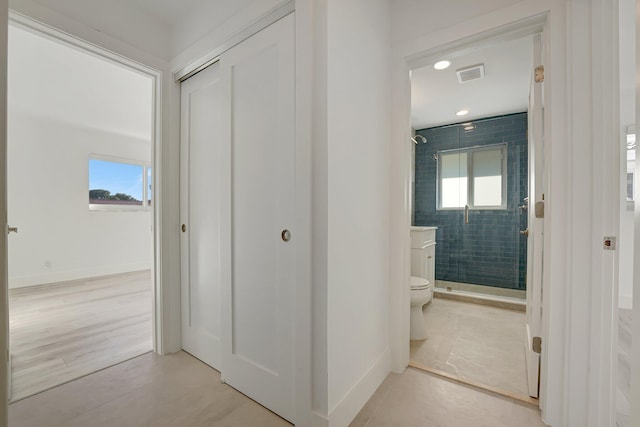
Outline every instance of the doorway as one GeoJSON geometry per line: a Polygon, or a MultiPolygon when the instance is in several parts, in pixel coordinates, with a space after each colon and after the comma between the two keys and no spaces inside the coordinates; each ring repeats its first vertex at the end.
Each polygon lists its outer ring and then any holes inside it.
{"type": "MultiPolygon", "coordinates": [[[[534,68],[542,63],[541,34],[536,30],[498,39],[488,40],[421,58],[411,72],[413,152],[411,168],[412,203],[411,276],[428,278],[433,294],[422,308],[424,319],[424,334],[415,334],[411,323],[412,339],[410,346],[410,365],[537,405],[538,389],[539,354],[530,342],[539,335],[541,277],[537,267],[541,260],[542,220],[534,214],[534,204],[542,200],[544,191],[541,119],[541,86],[536,87],[534,68]],[[435,230],[433,259],[425,259],[436,267],[431,277],[421,276],[422,248],[413,237],[426,227],[435,230]]],[[[418,293],[412,289],[412,305],[421,304],[414,297],[418,293]]]]}
{"type": "Polygon", "coordinates": [[[12,225],[9,241],[9,289],[11,385],[11,401],[16,401],[147,352],[154,350],[155,240],[154,214],[156,204],[153,159],[156,143],[156,74],[122,58],[19,16],[12,16],[9,32],[8,161],[8,218],[12,225]]]}

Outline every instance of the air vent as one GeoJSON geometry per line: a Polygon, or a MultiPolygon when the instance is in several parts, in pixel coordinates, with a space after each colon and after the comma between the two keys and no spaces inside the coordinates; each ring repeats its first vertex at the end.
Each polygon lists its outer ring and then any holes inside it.
{"type": "Polygon", "coordinates": [[[457,70],[456,73],[459,83],[465,83],[473,80],[482,79],[485,74],[484,68],[484,64],[479,64],[473,66],[462,69],[457,70]]]}

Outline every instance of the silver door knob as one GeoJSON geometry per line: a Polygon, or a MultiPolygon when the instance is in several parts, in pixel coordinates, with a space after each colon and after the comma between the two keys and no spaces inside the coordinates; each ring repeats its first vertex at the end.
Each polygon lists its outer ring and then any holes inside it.
{"type": "Polygon", "coordinates": [[[284,242],[288,242],[291,238],[291,234],[289,230],[286,229],[282,231],[281,236],[281,237],[284,242]]]}
{"type": "Polygon", "coordinates": [[[520,230],[519,232],[520,234],[526,236],[524,237],[528,237],[529,233],[529,230],[527,229],[525,230],[520,230]]]}
{"type": "Polygon", "coordinates": [[[18,233],[18,229],[19,228],[15,227],[8,226],[7,229],[7,234],[14,232],[12,233],[18,233]]]}

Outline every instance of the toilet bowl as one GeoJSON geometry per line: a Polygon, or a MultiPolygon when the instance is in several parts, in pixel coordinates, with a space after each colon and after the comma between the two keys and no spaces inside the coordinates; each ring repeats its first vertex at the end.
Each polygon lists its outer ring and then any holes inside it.
{"type": "Polygon", "coordinates": [[[432,299],[433,293],[432,284],[426,278],[411,276],[410,302],[410,340],[423,340],[427,338],[427,332],[422,307],[432,299]]]}

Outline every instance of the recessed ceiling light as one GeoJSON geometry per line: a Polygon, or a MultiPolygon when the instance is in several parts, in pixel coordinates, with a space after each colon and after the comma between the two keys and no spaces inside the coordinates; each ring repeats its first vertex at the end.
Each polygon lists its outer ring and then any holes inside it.
{"type": "Polygon", "coordinates": [[[457,112],[456,113],[457,116],[464,116],[468,114],[469,112],[468,110],[464,109],[462,110],[461,110],[457,112]]]}
{"type": "Polygon", "coordinates": [[[434,69],[439,70],[443,70],[447,68],[451,65],[451,61],[445,60],[441,60],[443,61],[439,61],[434,64],[434,69]]]}

